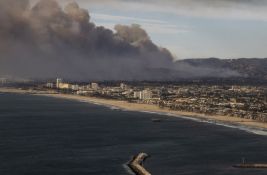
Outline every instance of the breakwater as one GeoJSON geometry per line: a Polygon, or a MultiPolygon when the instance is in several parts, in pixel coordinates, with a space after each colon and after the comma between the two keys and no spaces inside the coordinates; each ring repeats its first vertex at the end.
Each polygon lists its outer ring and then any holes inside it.
{"type": "Polygon", "coordinates": [[[129,166],[133,171],[136,175],[151,175],[151,173],[149,173],[143,166],[143,162],[144,164],[145,159],[149,157],[149,155],[145,153],[139,153],[136,157],[135,155],[131,161],[130,160],[129,166]]]}

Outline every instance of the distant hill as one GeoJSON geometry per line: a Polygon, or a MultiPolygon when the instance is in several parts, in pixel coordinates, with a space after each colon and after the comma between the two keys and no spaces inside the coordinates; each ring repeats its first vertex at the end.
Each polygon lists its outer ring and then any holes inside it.
{"type": "MultiPolygon", "coordinates": [[[[185,69],[194,69],[198,70],[197,72],[199,75],[199,77],[234,77],[255,78],[265,80],[267,80],[267,58],[249,58],[231,59],[206,58],[202,59],[189,59],[179,60],[175,63],[181,70],[181,67],[185,67],[185,69]],[[199,70],[203,70],[204,73],[208,72],[208,74],[202,74],[199,70]],[[205,70],[209,70],[210,71],[205,71],[205,70]]],[[[193,75],[194,78],[197,75],[193,75]]]]}

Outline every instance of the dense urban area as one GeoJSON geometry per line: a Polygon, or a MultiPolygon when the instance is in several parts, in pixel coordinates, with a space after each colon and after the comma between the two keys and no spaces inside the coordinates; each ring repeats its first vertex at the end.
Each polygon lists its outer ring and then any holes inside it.
{"type": "MultiPolygon", "coordinates": [[[[147,83],[143,82],[135,83],[125,83],[121,82],[111,83],[98,83],[94,82],[79,84],[65,82],[64,80],[59,78],[50,82],[31,85],[31,89],[51,91],[49,93],[65,93],[109,99],[123,100],[132,103],[142,103],[146,104],[157,105],[162,108],[187,112],[192,112],[211,115],[216,115],[251,119],[263,122],[267,122],[267,88],[265,85],[261,86],[247,85],[219,85],[185,84],[181,85],[164,83],[165,84],[155,83],[147,83]]],[[[0,79],[0,82],[2,86],[9,84],[6,79],[0,79]]]]}

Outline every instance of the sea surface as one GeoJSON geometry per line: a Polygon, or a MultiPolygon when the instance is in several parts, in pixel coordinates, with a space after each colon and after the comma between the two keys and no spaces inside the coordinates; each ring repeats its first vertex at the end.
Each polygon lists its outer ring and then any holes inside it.
{"type": "Polygon", "coordinates": [[[152,156],[145,161],[145,167],[154,175],[267,175],[267,170],[245,169],[236,169],[231,166],[240,163],[243,157],[249,163],[267,163],[267,136],[254,134],[235,128],[220,126],[210,123],[200,122],[157,114],[127,111],[76,101],[37,96],[18,94],[0,94],[0,175],[123,175],[132,174],[125,164],[134,155],[140,152],[146,152],[152,156]],[[162,119],[162,122],[153,122],[152,119],[162,119]]]}

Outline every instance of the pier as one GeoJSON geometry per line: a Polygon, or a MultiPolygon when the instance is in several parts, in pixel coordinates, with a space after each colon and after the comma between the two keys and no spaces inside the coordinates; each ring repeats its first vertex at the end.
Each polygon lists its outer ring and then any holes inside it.
{"type": "Polygon", "coordinates": [[[145,153],[140,153],[136,156],[133,156],[135,157],[131,160],[133,161],[130,161],[129,166],[133,171],[136,175],[151,175],[151,173],[149,173],[143,166],[143,162],[144,164],[145,159],[149,157],[149,155],[145,153]]]}
{"type": "Polygon", "coordinates": [[[259,163],[246,163],[246,159],[243,157],[242,159],[242,163],[234,165],[232,166],[235,168],[244,168],[242,169],[246,168],[249,169],[247,168],[262,169],[267,169],[267,164],[259,163]]]}
{"type": "Polygon", "coordinates": [[[267,169],[267,164],[237,164],[232,167],[239,168],[248,168],[263,169],[267,169]]]}

